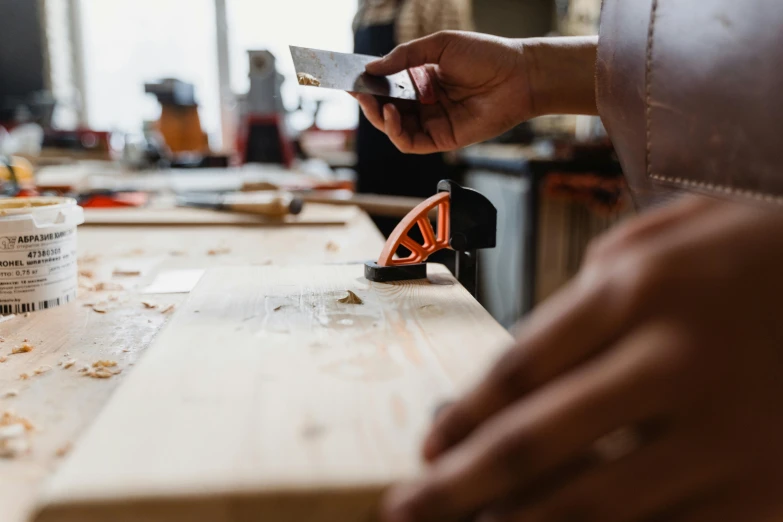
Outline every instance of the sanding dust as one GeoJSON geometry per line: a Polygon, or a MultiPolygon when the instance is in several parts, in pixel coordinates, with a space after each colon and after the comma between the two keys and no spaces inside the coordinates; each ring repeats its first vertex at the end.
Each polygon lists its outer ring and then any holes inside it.
{"type": "Polygon", "coordinates": [[[69,442],[57,449],[56,453],[54,454],[59,458],[61,458],[65,456],[70,452],[72,448],[72,444],[69,442]]]}
{"type": "Polygon", "coordinates": [[[35,428],[33,424],[26,418],[18,416],[12,411],[4,411],[0,417],[0,458],[16,458],[29,452],[30,448],[29,435],[35,428]]]}
{"type": "Polygon", "coordinates": [[[99,360],[92,364],[92,367],[87,367],[80,370],[87,377],[98,379],[108,379],[121,373],[122,369],[112,369],[117,367],[117,361],[105,360],[99,360]]]}
{"type": "Polygon", "coordinates": [[[338,300],[338,302],[345,304],[354,305],[362,305],[364,304],[363,300],[352,291],[348,290],[348,295],[338,300]]]}
{"type": "Polygon", "coordinates": [[[312,75],[305,73],[297,73],[297,79],[299,84],[305,86],[313,86],[318,87],[321,85],[321,81],[317,78],[312,75]]]}
{"type": "Polygon", "coordinates": [[[112,282],[100,282],[95,285],[95,291],[120,291],[124,290],[124,286],[120,284],[112,282]]]}
{"type": "Polygon", "coordinates": [[[142,272],[139,270],[131,270],[113,269],[113,277],[134,277],[141,276],[142,272]]]}
{"type": "Polygon", "coordinates": [[[19,346],[13,349],[12,350],[11,354],[13,355],[25,353],[28,353],[34,350],[34,346],[26,342],[25,342],[19,346]]]}

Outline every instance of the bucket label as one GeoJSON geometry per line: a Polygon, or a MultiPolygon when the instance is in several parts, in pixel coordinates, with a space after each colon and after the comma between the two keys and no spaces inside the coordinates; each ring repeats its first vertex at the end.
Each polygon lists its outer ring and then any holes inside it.
{"type": "Polygon", "coordinates": [[[77,266],[76,227],[70,229],[34,234],[0,236],[0,315],[18,314],[52,308],[76,299],[78,270],[77,266]]]}

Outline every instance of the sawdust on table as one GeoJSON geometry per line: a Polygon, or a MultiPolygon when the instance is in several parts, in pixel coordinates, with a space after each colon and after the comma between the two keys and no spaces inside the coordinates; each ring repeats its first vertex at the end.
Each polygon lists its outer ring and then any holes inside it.
{"type": "Polygon", "coordinates": [[[141,304],[147,309],[155,309],[159,308],[160,304],[150,301],[142,301],[141,304]]]}
{"type": "Polygon", "coordinates": [[[305,86],[313,86],[318,87],[321,85],[321,81],[313,75],[306,73],[297,73],[297,79],[299,84],[305,86]]]}
{"type": "Polygon", "coordinates": [[[329,241],[326,245],[326,250],[330,252],[337,252],[340,250],[340,246],[336,243],[333,241],[329,241]]]}
{"type": "Polygon", "coordinates": [[[0,458],[15,458],[23,455],[29,452],[30,448],[29,434],[35,430],[35,427],[29,419],[19,416],[14,412],[10,410],[0,414],[0,458]]]}
{"type": "Polygon", "coordinates": [[[8,390],[2,394],[2,398],[4,398],[4,399],[17,397],[19,394],[18,390],[13,389],[9,390],[8,390]]]}
{"type": "Polygon", "coordinates": [[[61,458],[65,456],[71,451],[72,447],[72,443],[68,442],[56,450],[55,455],[59,458],[61,458]]]}
{"type": "Polygon", "coordinates": [[[161,310],[161,314],[167,314],[174,310],[176,306],[175,304],[169,304],[161,310]]]}
{"type": "Polygon", "coordinates": [[[226,255],[231,253],[231,249],[226,247],[220,247],[222,248],[217,248],[208,250],[207,253],[208,256],[215,256],[226,255]]]}
{"type": "Polygon", "coordinates": [[[347,295],[337,301],[340,303],[354,305],[363,305],[364,303],[362,299],[357,295],[353,292],[347,289],[347,295]]]}
{"type": "Polygon", "coordinates": [[[69,369],[75,365],[77,361],[75,360],[77,359],[70,359],[64,363],[63,364],[63,368],[65,369],[69,369]]]}
{"type": "Polygon", "coordinates": [[[6,356],[0,356],[0,363],[5,363],[8,359],[8,357],[6,356]]]}
{"type": "Polygon", "coordinates": [[[48,372],[52,370],[51,366],[46,365],[40,367],[33,372],[34,375],[40,375],[48,372]]]}
{"type": "Polygon", "coordinates": [[[87,377],[98,379],[108,379],[121,373],[122,369],[113,369],[117,367],[117,362],[109,360],[99,360],[92,364],[92,367],[88,366],[79,371],[87,377]]]}
{"type": "Polygon", "coordinates": [[[139,270],[130,270],[114,269],[112,275],[115,277],[134,277],[141,276],[142,272],[139,270]]]}
{"type": "Polygon", "coordinates": [[[19,379],[22,380],[27,380],[31,377],[30,376],[28,373],[24,372],[19,375],[19,379]]]}
{"type": "Polygon", "coordinates": [[[95,284],[95,291],[121,291],[125,289],[123,285],[117,283],[111,282],[100,282],[95,284]]]}
{"type": "Polygon", "coordinates": [[[13,348],[11,354],[13,355],[25,353],[28,353],[34,350],[34,346],[30,344],[27,342],[23,342],[19,347],[13,348]]]}

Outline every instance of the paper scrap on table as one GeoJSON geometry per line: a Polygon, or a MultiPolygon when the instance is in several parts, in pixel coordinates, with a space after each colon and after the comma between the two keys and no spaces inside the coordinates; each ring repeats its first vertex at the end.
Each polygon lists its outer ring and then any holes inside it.
{"type": "Polygon", "coordinates": [[[195,287],[206,271],[202,269],[191,269],[187,270],[179,270],[167,271],[159,273],[152,283],[141,292],[144,294],[167,294],[190,293],[195,287]]]}

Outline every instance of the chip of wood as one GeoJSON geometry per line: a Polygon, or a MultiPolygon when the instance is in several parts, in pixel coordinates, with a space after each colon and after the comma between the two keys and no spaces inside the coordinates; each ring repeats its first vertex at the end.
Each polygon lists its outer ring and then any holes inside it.
{"type": "Polygon", "coordinates": [[[19,393],[17,390],[8,390],[2,394],[2,398],[10,398],[17,397],[19,393]]]}
{"type": "Polygon", "coordinates": [[[69,369],[75,365],[77,361],[74,359],[70,359],[64,363],[63,364],[63,368],[65,369],[69,369]]]}
{"type": "Polygon", "coordinates": [[[120,284],[113,282],[100,282],[95,285],[95,291],[120,291],[124,290],[124,286],[120,284]]]}
{"type": "Polygon", "coordinates": [[[337,252],[340,250],[340,246],[336,243],[332,241],[329,241],[326,245],[326,250],[330,252],[337,252]]]}
{"type": "Polygon", "coordinates": [[[94,362],[92,365],[93,368],[108,368],[115,367],[117,366],[117,362],[112,360],[101,360],[94,362]]]}
{"type": "Polygon", "coordinates": [[[34,375],[40,375],[48,372],[52,370],[51,366],[46,365],[38,368],[34,371],[34,375]]]}
{"type": "Polygon", "coordinates": [[[161,314],[167,314],[174,310],[176,306],[175,304],[169,304],[161,310],[161,314]]]}
{"type": "Polygon", "coordinates": [[[28,380],[30,377],[31,376],[27,373],[22,373],[19,375],[19,379],[22,380],[28,380]]]}
{"type": "Polygon", "coordinates": [[[61,458],[65,456],[70,452],[72,448],[72,443],[68,442],[56,450],[55,455],[59,458],[61,458]]]}
{"type": "Polygon", "coordinates": [[[13,348],[11,354],[13,355],[25,353],[28,353],[34,350],[34,346],[26,342],[23,342],[19,347],[13,348]]]}
{"type": "Polygon", "coordinates": [[[313,75],[306,73],[297,73],[297,79],[299,84],[303,86],[313,86],[318,87],[321,85],[321,81],[313,75]]]}
{"type": "Polygon", "coordinates": [[[94,312],[101,314],[105,314],[108,310],[105,305],[97,304],[91,306],[94,312]]]}
{"type": "Polygon", "coordinates": [[[142,301],[141,304],[147,309],[157,309],[160,305],[157,303],[150,301],[142,301]]]}
{"type": "Polygon", "coordinates": [[[101,368],[94,368],[90,369],[83,374],[87,377],[98,379],[108,379],[123,372],[120,369],[114,370],[107,368],[99,367],[101,368]]]}
{"type": "Polygon", "coordinates": [[[207,251],[207,255],[212,256],[217,256],[229,254],[231,253],[231,248],[222,247],[220,248],[211,249],[207,251]]]}
{"type": "Polygon", "coordinates": [[[364,303],[362,299],[352,291],[348,290],[346,296],[337,301],[344,304],[355,305],[363,305],[364,303]]]}
{"type": "Polygon", "coordinates": [[[8,359],[8,357],[6,356],[0,356],[0,363],[5,363],[8,359]]]}
{"type": "Polygon", "coordinates": [[[116,269],[113,270],[113,277],[137,277],[142,275],[142,272],[140,270],[116,269]]]}
{"type": "Polygon", "coordinates": [[[82,277],[90,279],[94,278],[94,271],[90,269],[88,269],[80,268],[78,271],[78,275],[82,277]]]}

